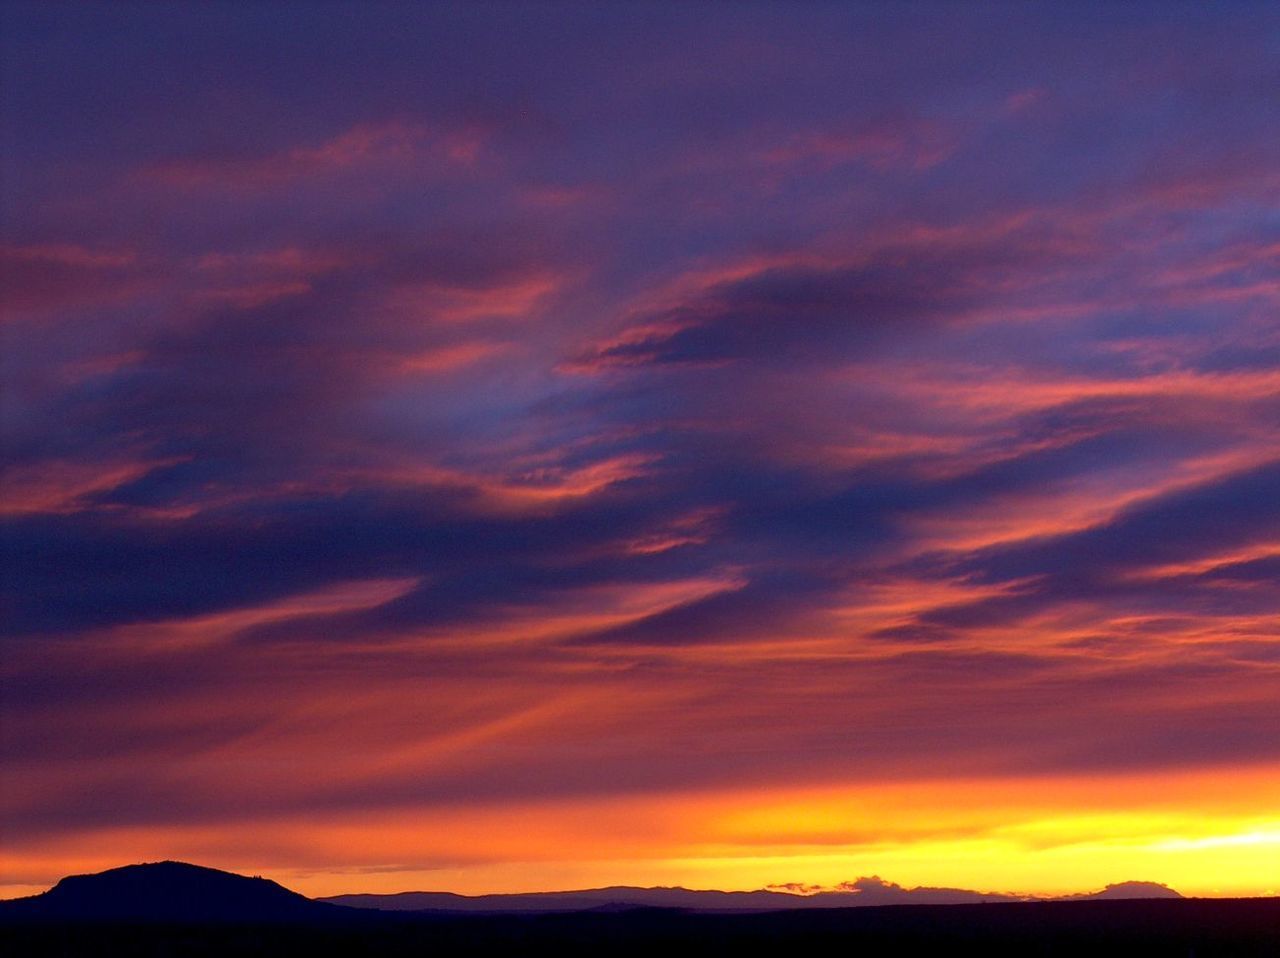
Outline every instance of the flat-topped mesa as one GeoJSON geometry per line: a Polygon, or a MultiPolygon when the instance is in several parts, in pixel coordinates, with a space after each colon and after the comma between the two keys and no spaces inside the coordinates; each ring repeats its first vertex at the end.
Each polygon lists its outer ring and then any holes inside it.
{"type": "Polygon", "coordinates": [[[251,877],[176,861],[126,865],[95,874],[68,876],[42,894],[5,903],[5,914],[49,918],[184,921],[279,921],[312,920],[341,913],[332,906],[311,900],[268,879],[251,877]]]}

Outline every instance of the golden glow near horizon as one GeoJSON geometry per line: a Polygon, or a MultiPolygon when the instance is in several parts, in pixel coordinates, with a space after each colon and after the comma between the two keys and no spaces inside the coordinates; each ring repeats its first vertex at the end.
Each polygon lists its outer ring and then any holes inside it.
{"type": "MultiPolygon", "coordinates": [[[[557,890],[614,885],[680,885],[691,888],[750,889],[792,883],[830,887],[872,874],[908,887],[921,885],[1038,895],[1089,892],[1118,881],[1159,881],[1191,897],[1277,895],[1280,882],[1280,815],[1258,815],[1250,806],[1256,798],[1280,808],[1280,768],[1231,770],[1239,790],[1220,790],[1221,773],[972,781],[925,781],[855,789],[832,787],[739,794],[711,793],[592,801],[527,803],[506,807],[440,809],[436,814],[406,813],[244,825],[230,842],[198,829],[112,829],[59,843],[27,861],[22,870],[55,876],[109,868],[127,859],[183,858],[242,872],[263,873],[307,895],[442,889],[465,894],[557,890]],[[284,870],[261,868],[264,855],[308,863],[284,870]]],[[[47,882],[4,885],[6,898],[43,890],[47,882]]]]}

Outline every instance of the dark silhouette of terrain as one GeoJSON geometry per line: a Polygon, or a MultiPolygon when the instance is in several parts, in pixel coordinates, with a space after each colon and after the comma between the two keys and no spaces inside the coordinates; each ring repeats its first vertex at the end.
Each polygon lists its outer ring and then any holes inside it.
{"type": "Polygon", "coordinates": [[[406,892],[395,894],[345,894],[320,900],[344,906],[392,911],[420,911],[485,913],[571,912],[621,906],[669,908],[711,912],[768,911],[896,904],[956,904],[1024,900],[1015,896],[983,893],[947,888],[907,888],[875,878],[866,878],[838,889],[803,895],[771,890],[737,891],[690,890],[678,887],[655,887],[613,886],[589,890],[466,896],[443,892],[406,892]]]}
{"type": "Polygon", "coordinates": [[[211,921],[308,921],[343,916],[340,908],[307,898],[272,881],[174,861],[123,866],[96,874],[65,877],[48,891],[40,895],[0,902],[0,919],[99,920],[207,922],[211,921]]]}
{"type": "Polygon", "coordinates": [[[1083,900],[1119,900],[1140,898],[1151,899],[1161,898],[1170,899],[1180,899],[1184,897],[1175,890],[1163,884],[1151,882],[1131,882],[1108,884],[1102,891],[1084,894],[1063,896],[1056,900],[1066,901],[1083,900]]]}
{"type": "Polygon", "coordinates": [[[1157,881],[1121,881],[1114,885],[1107,885],[1105,889],[1082,895],[1061,895],[1056,902],[1109,902],[1129,898],[1181,898],[1180,893],[1157,881]]]}
{"type": "MultiPolygon", "coordinates": [[[[910,889],[874,876],[847,883],[835,889],[803,894],[769,890],[723,892],[664,887],[652,888],[617,886],[576,891],[465,896],[444,892],[405,892],[394,894],[347,894],[320,899],[334,904],[387,911],[418,911],[502,914],[582,911],[621,906],[672,908],[711,912],[768,911],[800,909],[821,909],[913,904],[968,904],[1040,900],[1027,897],[950,888],[920,887],[910,889]]],[[[1100,892],[1067,896],[1071,900],[1151,898],[1179,898],[1183,896],[1166,886],[1149,882],[1125,882],[1109,885],[1100,892]]]]}
{"type": "Polygon", "coordinates": [[[1143,958],[1276,958],[1280,953],[1280,899],[1114,898],[1118,894],[1151,891],[1152,886],[1113,886],[1086,899],[942,905],[920,904],[734,912],[645,907],[609,902],[587,911],[472,914],[365,910],[309,900],[272,882],[166,861],[65,879],[44,895],[0,903],[0,953],[36,957],[57,955],[204,956],[314,956],[331,954],[380,956],[549,954],[559,956],[761,956],[846,954],[910,956],[1073,956],[1143,958]]]}

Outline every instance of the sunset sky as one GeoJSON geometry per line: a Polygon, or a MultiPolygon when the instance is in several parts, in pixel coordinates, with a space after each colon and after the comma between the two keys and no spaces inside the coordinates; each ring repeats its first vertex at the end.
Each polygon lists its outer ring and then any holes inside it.
{"type": "Polygon", "coordinates": [[[422,889],[481,893],[630,884],[731,888],[858,879],[1034,893],[1086,891],[1124,880],[1162,881],[1188,894],[1280,894],[1280,5],[1272,3],[373,3],[4,3],[0,4],[0,379],[3,383],[0,897],[34,893],[66,874],[170,857],[272,878],[307,894],[422,889]]]}

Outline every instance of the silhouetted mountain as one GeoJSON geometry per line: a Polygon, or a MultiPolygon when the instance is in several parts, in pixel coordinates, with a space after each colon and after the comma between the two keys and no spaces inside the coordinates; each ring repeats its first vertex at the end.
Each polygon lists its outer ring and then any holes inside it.
{"type": "Polygon", "coordinates": [[[911,889],[882,879],[878,876],[871,876],[844,883],[835,890],[808,896],[839,907],[910,904],[972,904],[998,902],[1012,902],[1025,900],[1024,896],[979,892],[955,888],[919,886],[911,889]]]}
{"type": "Polygon", "coordinates": [[[740,912],[823,909],[896,905],[933,905],[1126,899],[1183,898],[1178,892],[1160,883],[1133,881],[1108,885],[1101,891],[1053,898],[984,892],[944,887],[904,887],[872,875],[823,890],[798,893],[782,890],[733,891],[693,890],[676,887],[649,888],[621,886],[571,891],[467,896],[444,892],[406,892],[394,894],[345,894],[319,900],[333,904],[379,911],[498,914],[561,913],[634,907],[672,908],[703,912],[740,912]]]}
{"type": "Polygon", "coordinates": [[[635,907],[677,908],[704,911],[759,911],[806,907],[812,900],[806,897],[768,891],[694,891],[681,888],[613,886],[605,888],[560,892],[499,894],[468,896],[439,892],[409,892],[385,895],[371,894],[350,894],[321,899],[332,904],[389,911],[425,911],[459,913],[552,913],[635,907]]]}
{"type": "Polygon", "coordinates": [[[214,869],[173,861],[124,866],[96,874],[65,877],[44,894],[0,903],[0,917],[32,919],[97,919],[168,922],[251,921],[310,921],[344,917],[341,908],[308,899],[267,879],[246,877],[214,869]]]}
{"type": "Polygon", "coordinates": [[[1113,900],[1170,898],[1179,899],[1184,897],[1177,891],[1161,883],[1141,881],[1129,881],[1109,885],[1097,892],[1063,896],[1057,899],[1062,901],[1085,900],[1113,900]]]}
{"type": "MultiPolygon", "coordinates": [[[[312,901],[271,881],[178,862],[169,861],[120,867],[97,874],[66,877],[42,895],[0,903],[0,918],[101,919],[159,921],[307,921],[353,917],[356,909],[406,913],[514,915],[620,911],[642,908],[718,913],[829,909],[892,905],[949,905],[1024,901],[1029,899],[950,888],[921,887],[909,888],[872,876],[806,895],[773,890],[739,891],[692,890],[676,887],[647,888],[620,886],[575,891],[467,896],[444,892],[408,892],[388,895],[348,894],[312,901]]],[[[1183,897],[1168,886],[1150,882],[1125,882],[1106,886],[1102,891],[1063,897],[1063,901],[1183,897]]]]}
{"type": "MultiPolygon", "coordinates": [[[[424,954],[597,956],[691,958],[708,954],[757,955],[840,953],[1017,958],[1030,954],[1045,958],[1171,956],[1273,958],[1280,953],[1280,899],[1184,899],[1162,885],[1129,881],[1074,900],[922,904],[923,899],[979,893],[933,888],[906,889],[872,877],[807,896],[778,892],[694,892],[677,888],[640,889],[618,888],[524,896],[426,895],[427,900],[447,906],[434,911],[370,911],[310,901],[272,882],[175,862],[162,862],[67,878],[43,895],[0,903],[0,953],[35,958],[74,955],[207,958],[284,958],[330,954],[375,954],[383,958],[416,958],[424,954]],[[502,914],[492,908],[492,899],[517,899],[572,906],[572,913],[537,911],[502,914]],[[834,907],[861,901],[866,907],[834,907]]],[[[352,900],[416,899],[410,896],[342,896],[352,900]]]]}
{"type": "Polygon", "coordinates": [[[873,876],[809,895],[770,890],[738,891],[691,890],[677,887],[646,888],[625,886],[562,892],[468,896],[437,892],[408,892],[388,895],[362,894],[339,895],[321,900],[343,906],[391,911],[425,911],[459,913],[544,913],[595,910],[604,907],[658,907],[710,912],[763,911],[836,908],[897,904],[960,904],[1020,901],[1019,897],[947,888],[906,888],[873,876]]]}

